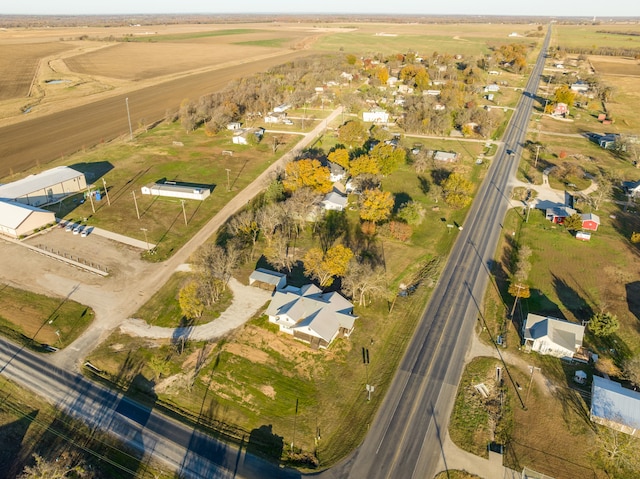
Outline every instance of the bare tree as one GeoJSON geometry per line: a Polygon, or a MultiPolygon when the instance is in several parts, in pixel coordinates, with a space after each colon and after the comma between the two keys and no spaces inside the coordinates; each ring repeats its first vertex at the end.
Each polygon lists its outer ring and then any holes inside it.
{"type": "Polygon", "coordinates": [[[284,211],[281,205],[277,203],[271,203],[264,206],[257,212],[256,219],[263,234],[269,244],[273,239],[277,229],[283,225],[285,216],[284,211]]]}
{"type": "Polygon", "coordinates": [[[286,270],[290,272],[292,267],[296,260],[290,253],[289,248],[289,241],[285,234],[281,232],[277,232],[270,243],[265,250],[264,254],[269,263],[280,270],[286,270]]]}
{"type": "Polygon", "coordinates": [[[383,268],[379,267],[372,267],[369,263],[359,262],[355,259],[352,259],[346,272],[342,280],[342,285],[346,292],[353,300],[357,299],[359,306],[365,306],[367,303],[367,298],[371,298],[374,295],[383,295],[387,292],[386,281],[383,268]]]}

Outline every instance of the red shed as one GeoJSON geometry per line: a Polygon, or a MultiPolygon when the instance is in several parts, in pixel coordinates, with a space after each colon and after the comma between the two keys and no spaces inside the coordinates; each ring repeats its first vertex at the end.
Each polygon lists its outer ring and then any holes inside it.
{"type": "Polygon", "coordinates": [[[592,213],[581,214],[582,220],[582,229],[592,231],[597,231],[600,224],[600,220],[598,216],[592,213]]]}

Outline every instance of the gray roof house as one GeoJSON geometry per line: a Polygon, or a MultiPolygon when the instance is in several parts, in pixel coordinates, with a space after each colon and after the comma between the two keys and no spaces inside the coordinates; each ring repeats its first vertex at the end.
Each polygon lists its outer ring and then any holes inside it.
{"type": "Polygon", "coordinates": [[[622,182],[622,187],[624,192],[629,195],[633,197],[637,197],[640,196],[640,180],[636,181],[628,181],[622,182]]]}
{"type": "Polygon", "coordinates": [[[544,355],[549,355],[562,358],[567,357],[572,358],[581,348],[584,335],[584,326],[564,320],[535,314],[529,313],[525,324],[524,343],[526,348],[544,355]]]}
{"type": "Polygon", "coordinates": [[[598,376],[593,376],[590,416],[592,421],[633,436],[640,437],[640,393],[629,389],[623,388],[621,384],[598,376]]]}
{"type": "Polygon", "coordinates": [[[335,189],[327,194],[324,198],[321,203],[324,209],[326,210],[343,211],[347,205],[348,198],[335,189]]]}
{"type": "Polygon", "coordinates": [[[276,291],[266,311],[270,322],[278,324],[280,331],[293,335],[297,339],[310,344],[313,349],[327,348],[333,340],[339,337],[348,337],[353,330],[355,321],[357,317],[353,315],[353,304],[336,292],[324,293],[314,285],[308,284],[298,288],[287,286],[283,291],[276,291]]]}

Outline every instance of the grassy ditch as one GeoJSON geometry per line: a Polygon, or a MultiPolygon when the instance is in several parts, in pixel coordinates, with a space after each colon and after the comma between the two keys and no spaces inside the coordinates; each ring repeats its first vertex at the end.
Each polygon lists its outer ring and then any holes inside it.
{"type": "Polygon", "coordinates": [[[35,350],[43,351],[45,345],[63,348],[75,340],[89,325],[93,321],[94,315],[93,310],[81,304],[66,298],[55,298],[14,288],[8,285],[0,285],[0,331],[5,337],[35,350]]]}

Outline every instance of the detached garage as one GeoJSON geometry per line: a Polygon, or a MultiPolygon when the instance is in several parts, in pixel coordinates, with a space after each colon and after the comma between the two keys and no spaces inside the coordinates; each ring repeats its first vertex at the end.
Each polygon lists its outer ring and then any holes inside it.
{"type": "Polygon", "coordinates": [[[13,202],[0,201],[0,234],[16,239],[32,233],[37,229],[56,222],[54,213],[46,210],[31,206],[13,202]]]}

